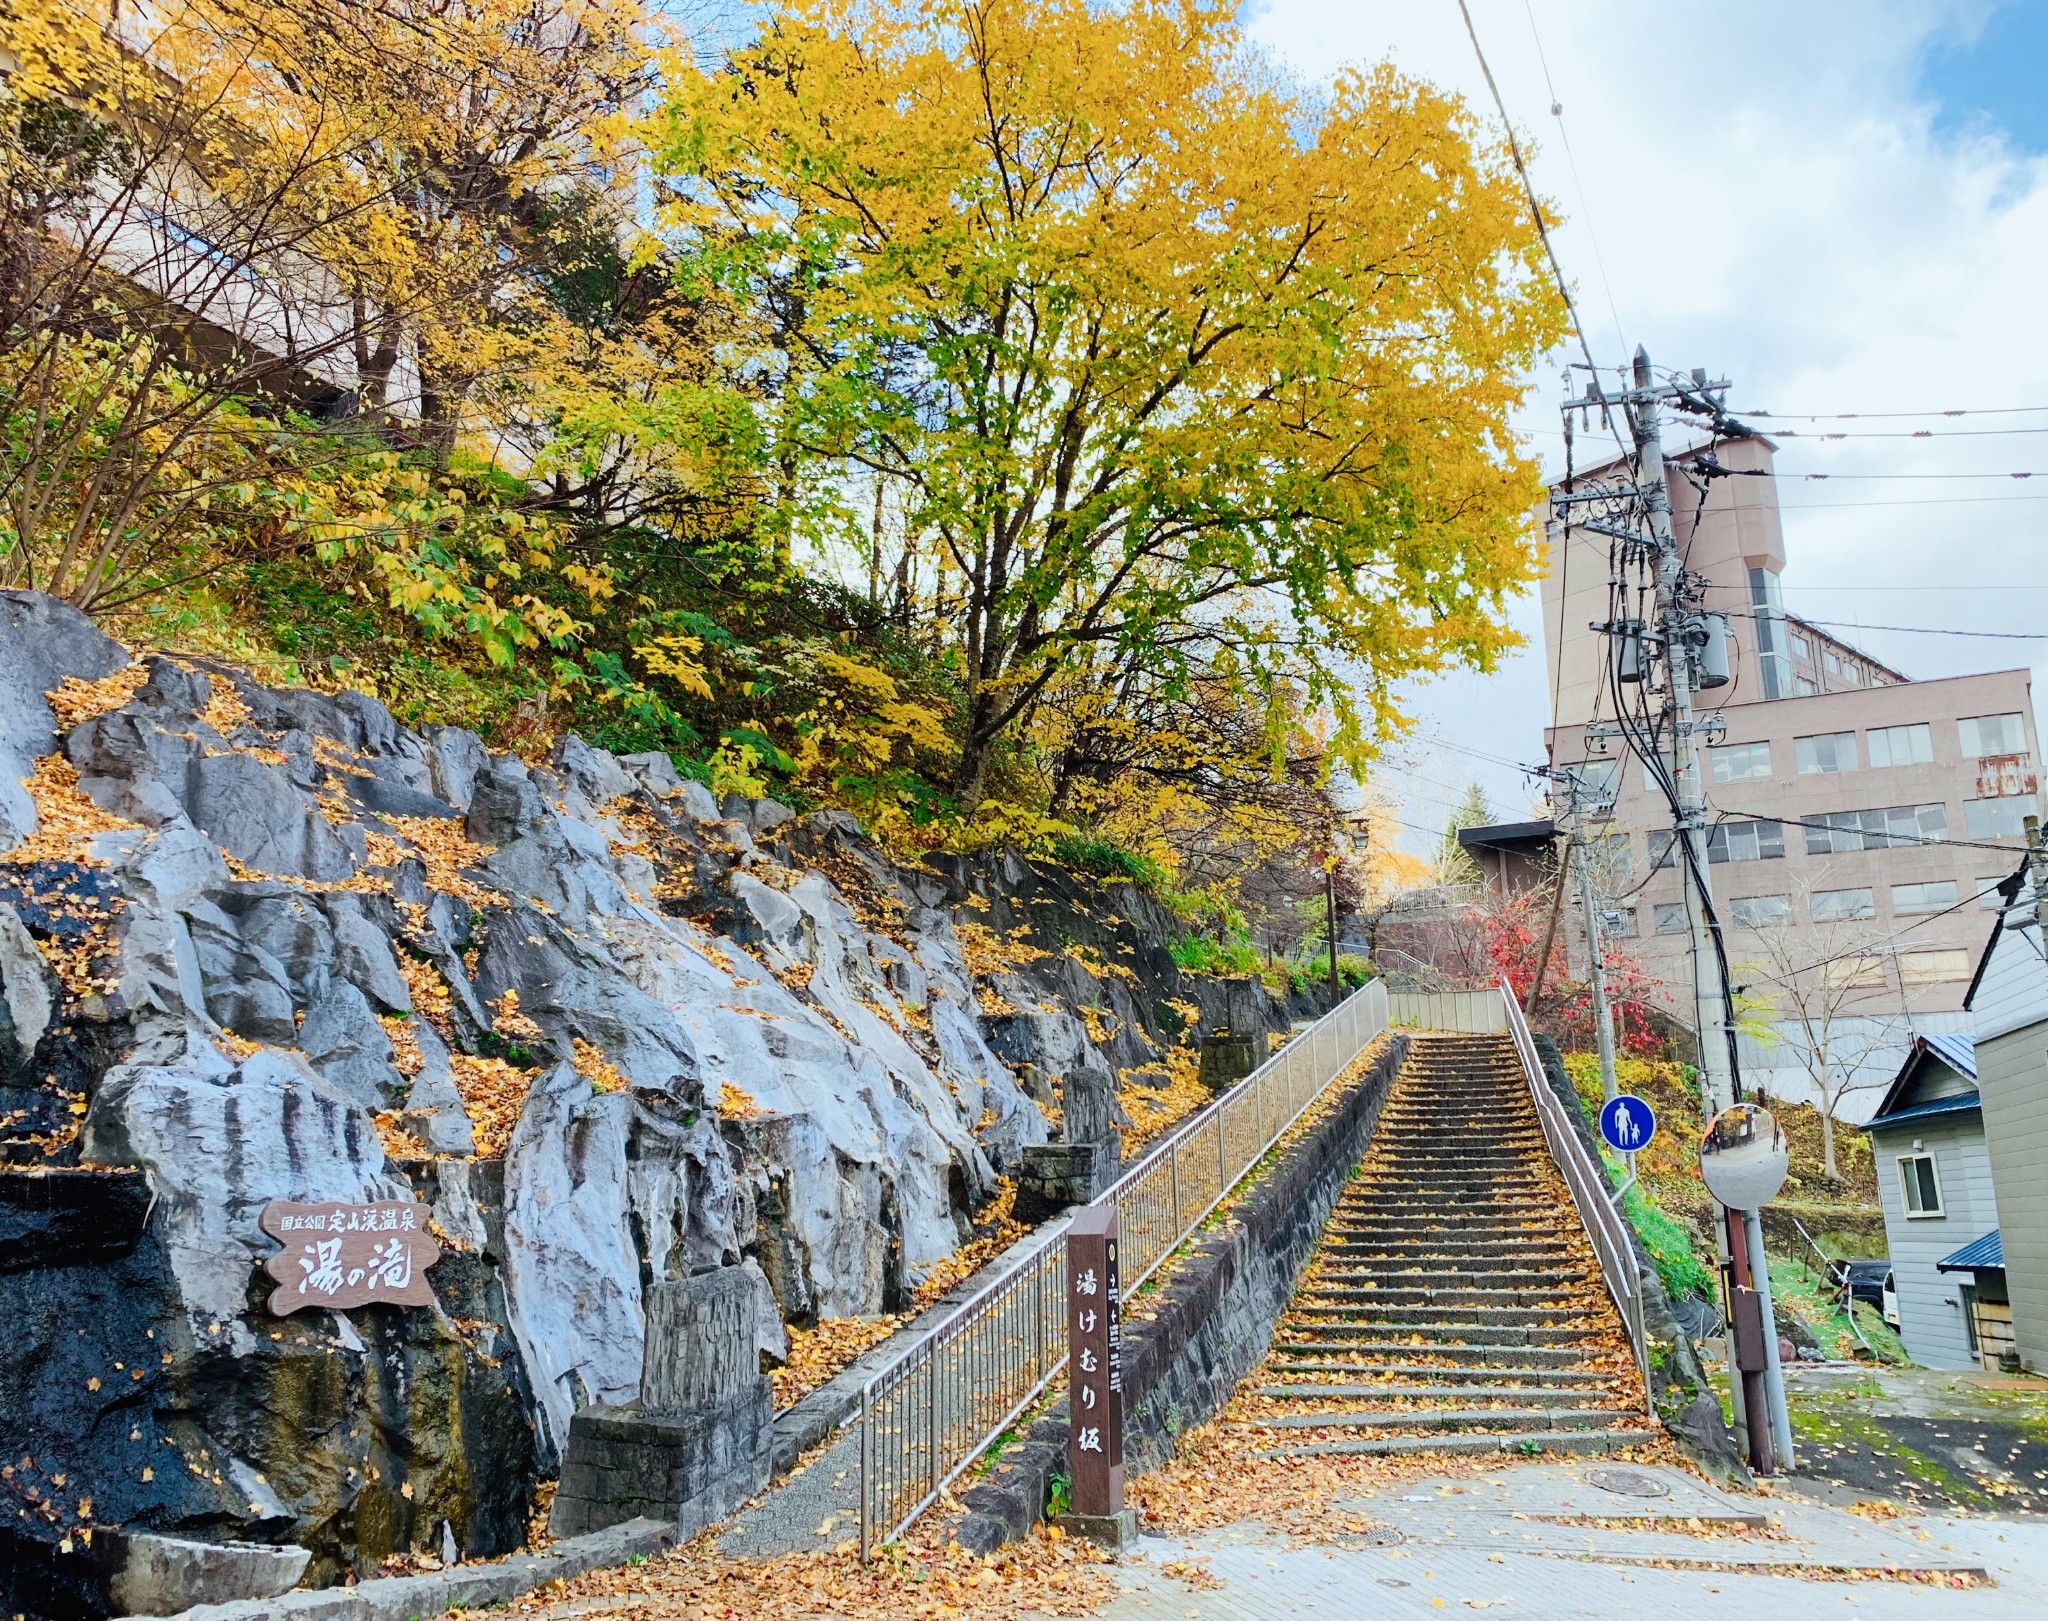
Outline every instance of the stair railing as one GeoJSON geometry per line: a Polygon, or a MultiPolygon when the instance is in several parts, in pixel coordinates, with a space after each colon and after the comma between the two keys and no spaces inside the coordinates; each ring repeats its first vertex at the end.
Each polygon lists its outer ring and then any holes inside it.
{"type": "MultiPolygon", "coordinates": [[[[859,1535],[863,1560],[879,1544],[898,1536],[1020,1417],[1065,1367],[1067,1352],[1064,1217],[1045,1225],[1004,1274],[937,1322],[865,1383],[860,1398],[859,1535]]],[[[1127,1299],[1256,1167],[1263,1156],[1389,1026],[1385,985],[1375,979],[1349,996],[1210,1104],[1177,1125],[1093,1202],[1117,1207],[1123,1289],[1127,1299]]]]}
{"type": "Polygon", "coordinates": [[[1647,1412],[1650,1391],[1644,1301],[1635,1250],[1600,1163],[1586,1146],[1547,1079],[1520,1004],[1506,979],[1499,985],[1510,1037],[1515,1046],[1549,1151],[1568,1188],[1606,1285],[1627,1330],[1644,1389],[1647,1412]]]}

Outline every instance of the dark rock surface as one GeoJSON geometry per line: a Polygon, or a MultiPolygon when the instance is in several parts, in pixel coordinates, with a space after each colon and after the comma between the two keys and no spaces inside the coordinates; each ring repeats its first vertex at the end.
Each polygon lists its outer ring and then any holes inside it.
{"type": "MultiPolygon", "coordinates": [[[[450,1544],[466,1558],[512,1551],[579,1410],[638,1399],[650,1289],[715,1268],[745,1273],[760,1351],[780,1355],[783,1325],[899,1309],[1048,1128],[1040,1099],[1107,1099],[1197,1023],[1246,1018],[1223,991],[1182,977],[1166,948],[1180,926],[1147,892],[1000,855],[895,865],[846,816],[715,796],[658,756],[615,757],[565,737],[544,765],[495,752],[458,728],[409,729],[368,696],[268,688],[209,660],[156,655],[61,736],[45,691],[123,671],[129,655],[67,609],[0,592],[0,778],[77,773],[69,822],[9,859],[38,823],[32,794],[0,804],[0,1322],[18,1326],[0,1377],[0,1614],[92,1616],[107,1603],[78,1533],[90,1524],[188,1540],[302,1545],[314,1583],[369,1576],[386,1556],[450,1544]],[[445,1253],[429,1275],[435,1306],[269,1315],[260,1209],[277,1200],[422,1199],[445,1253]],[[87,800],[103,825],[71,833],[87,800]]],[[[1285,1008],[1262,996],[1257,1017],[1283,1025],[1285,1008]]]]}

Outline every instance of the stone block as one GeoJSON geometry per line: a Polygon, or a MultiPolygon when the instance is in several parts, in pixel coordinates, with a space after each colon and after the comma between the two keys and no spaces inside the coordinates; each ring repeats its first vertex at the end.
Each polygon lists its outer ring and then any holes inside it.
{"type": "Polygon", "coordinates": [[[757,1347],[755,1283],[750,1274],[735,1266],[653,1286],[646,1292],[646,1346],[639,1406],[648,1413],[687,1412],[740,1400],[760,1376],[757,1347]]]}
{"type": "Polygon", "coordinates": [[[109,1599],[118,1611],[134,1615],[174,1615],[198,1605],[213,1605],[248,1599],[271,1599],[292,1589],[302,1577],[311,1556],[306,1548],[235,1542],[208,1542],[111,1529],[99,1532],[93,1548],[106,1580],[109,1599]]]}
{"type": "Polygon", "coordinates": [[[1232,1030],[1220,1030],[1205,1036],[1200,1050],[1198,1079],[1212,1094],[1220,1093],[1248,1075],[1258,1066],[1260,1049],[1264,1044],[1262,1036],[1238,1033],[1232,1030]]]}
{"type": "Polygon", "coordinates": [[[1065,1514],[1057,1517],[1056,1522],[1068,1535],[1085,1538],[1107,1548],[1113,1555],[1135,1550],[1139,1537],[1138,1511],[1134,1508],[1126,1508],[1116,1513],[1103,1515],[1065,1514]]]}
{"type": "Polygon", "coordinates": [[[551,1523],[557,1537],[599,1532],[638,1519],[656,1521],[684,1538],[725,1516],[769,1482],[772,1462],[772,1401],[767,1381],[756,1375],[751,1389],[722,1404],[680,1413],[651,1413],[640,1407],[588,1408],[574,1416],[551,1523]]]}
{"type": "Polygon", "coordinates": [[[1017,1220],[1035,1226],[1073,1205],[1092,1202],[1114,1179],[1117,1167],[1111,1148],[1101,1143],[1062,1143],[1029,1146],[1022,1152],[1014,1210],[1017,1220]]]}

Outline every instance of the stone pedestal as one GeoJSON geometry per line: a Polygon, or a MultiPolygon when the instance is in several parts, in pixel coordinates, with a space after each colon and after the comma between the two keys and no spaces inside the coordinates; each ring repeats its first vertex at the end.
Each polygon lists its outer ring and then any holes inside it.
{"type": "Polygon", "coordinates": [[[1199,1057],[1198,1080],[1213,1094],[1220,1093],[1248,1075],[1258,1066],[1263,1040],[1255,1034],[1240,1034],[1229,1028],[1214,1030],[1204,1038],[1199,1057]]]}
{"type": "Polygon", "coordinates": [[[773,1414],[769,1381],[758,1372],[753,1280],[740,1268],[728,1268],[683,1281],[655,1285],[646,1296],[647,1335],[640,1400],[620,1407],[588,1407],[574,1416],[550,1525],[556,1536],[574,1536],[638,1518],[666,1520],[684,1539],[731,1512],[768,1483],[771,1475],[773,1414]]]}
{"type": "Polygon", "coordinates": [[[1091,1540],[1118,1554],[1135,1549],[1140,1535],[1138,1509],[1126,1508],[1113,1514],[1099,1515],[1071,1513],[1057,1516],[1055,1522],[1066,1534],[1091,1540]]]}
{"type": "Polygon", "coordinates": [[[1037,1225],[1072,1206],[1090,1202],[1113,1183],[1121,1165],[1115,1143],[1062,1143],[1028,1147],[1023,1151],[1013,1209],[1015,1219],[1028,1225],[1037,1225]]]}

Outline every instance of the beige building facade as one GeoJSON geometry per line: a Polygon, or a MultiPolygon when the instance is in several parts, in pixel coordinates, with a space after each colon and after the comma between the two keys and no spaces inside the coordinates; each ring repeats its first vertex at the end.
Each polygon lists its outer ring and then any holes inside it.
{"type": "MultiPolygon", "coordinates": [[[[2000,882],[2023,849],[2023,818],[2038,808],[2038,747],[2028,671],[2020,668],[1918,682],[1783,609],[1778,582],[1785,560],[1768,440],[1716,448],[1728,476],[1695,482],[1697,451],[1675,455],[1669,484],[1675,528],[1686,567],[1704,577],[1706,607],[1729,615],[1729,681],[1698,696],[1697,715],[1714,722],[1703,755],[1712,890],[1733,968],[1757,1020],[1776,1027],[1772,1039],[1744,1038],[1745,1078],[1777,1096],[1810,1097],[1817,1062],[1833,1077],[1852,1071],[1860,1086],[1836,1111],[1845,1120],[1867,1116],[1916,1033],[1970,1030],[1964,999],[2000,882]]],[[[1553,723],[1547,739],[1553,769],[1577,765],[1607,809],[1587,826],[1609,934],[1664,987],[1672,1011],[1691,1022],[1691,937],[1681,873],[1670,853],[1671,805],[1622,738],[1599,735],[1613,720],[1613,691],[1604,671],[1608,638],[1589,627],[1610,619],[1608,536],[1551,520],[1544,602],[1553,723]]]]}

